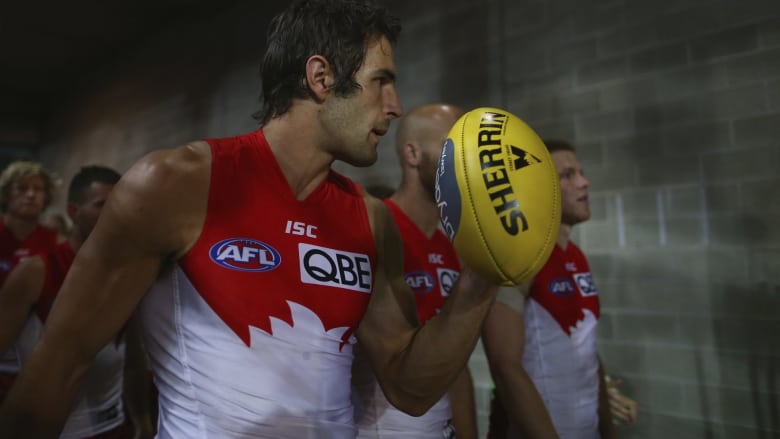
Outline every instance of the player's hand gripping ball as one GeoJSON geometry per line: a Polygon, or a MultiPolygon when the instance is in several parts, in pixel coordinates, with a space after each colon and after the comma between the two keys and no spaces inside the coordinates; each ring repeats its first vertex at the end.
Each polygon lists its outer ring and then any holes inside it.
{"type": "Polygon", "coordinates": [[[502,285],[517,285],[531,279],[547,261],[556,242],[561,219],[561,206],[559,180],[555,166],[542,140],[527,124],[509,112],[494,108],[478,108],[464,114],[452,127],[443,149],[436,175],[435,195],[442,225],[459,255],[468,266],[487,279],[502,285]]]}

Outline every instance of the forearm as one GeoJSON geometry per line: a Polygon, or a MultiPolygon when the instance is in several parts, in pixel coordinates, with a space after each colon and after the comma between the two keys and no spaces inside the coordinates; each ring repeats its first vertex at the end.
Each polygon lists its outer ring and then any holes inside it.
{"type": "Polygon", "coordinates": [[[474,397],[473,381],[468,366],[458,376],[449,391],[449,398],[452,411],[452,421],[456,431],[456,435],[458,439],[477,439],[476,411],[474,397]]]}
{"type": "Polygon", "coordinates": [[[495,288],[476,275],[464,270],[440,313],[419,327],[414,309],[414,298],[401,277],[398,285],[384,293],[373,297],[366,314],[356,334],[371,362],[380,384],[388,400],[397,408],[413,416],[422,415],[442,397],[465,365],[475,346],[482,323],[495,297],[495,288]]]}
{"type": "Polygon", "coordinates": [[[479,337],[482,324],[494,300],[496,288],[469,270],[463,270],[458,283],[439,314],[426,322],[417,332],[399,362],[399,380],[408,391],[419,394],[425,402],[424,412],[442,397],[467,363],[479,337]]]}
{"type": "Polygon", "coordinates": [[[599,405],[598,409],[599,421],[599,430],[602,439],[611,439],[616,438],[616,433],[610,408],[609,401],[609,396],[607,390],[606,382],[602,365],[599,358],[599,405]]]}
{"type": "Polygon", "coordinates": [[[23,313],[18,313],[4,312],[0,309],[0,355],[4,354],[10,350],[14,346],[14,342],[21,332],[28,317],[28,315],[23,313]]]}
{"type": "Polygon", "coordinates": [[[542,399],[533,382],[520,364],[507,365],[493,373],[496,384],[496,388],[499,398],[510,418],[518,427],[522,433],[522,438],[535,439],[557,438],[558,436],[551,419],[542,399]]]}
{"type": "MultiPolygon", "coordinates": [[[[33,438],[57,438],[68,415],[82,376],[87,369],[88,364],[73,368],[61,367],[49,358],[38,356],[28,362],[16,380],[12,389],[0,410],[0,436],[12,438],[18,437],[33,438]],[[64,370],[73,370],[69,375],[64,370]]],[[[41,349],[40,343],[36,349],[41,349]]]]}

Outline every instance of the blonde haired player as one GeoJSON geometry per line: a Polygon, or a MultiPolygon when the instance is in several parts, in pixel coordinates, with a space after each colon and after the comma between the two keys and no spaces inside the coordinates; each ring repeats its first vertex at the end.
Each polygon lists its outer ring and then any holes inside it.
{"type": "MultiPolygon", "coordinates": [[[[463,112],[459,108],[444,104],[431,104],[414,108],[402,118],[396,134],[396,147],[402,171],[402,179],[399,187],[385,202],[390,210],[399,229],[404,246],[404,278],[415,294],[418,318],[423,325],[438,313],[447,298],[460,270],[460,264],[452,244],[439,228],[438,210],[434,198],[435,176],[442,147],[450,129],[463,112]]],[[[473,389],[468,367],[464,368],[447,393],[426,413],[418,417],[412,417],[398,410],[387,401],[365,357],[357,352],[353,372],[353,401],[355,405],[355,419],[358,429],[358,439],[395,438],[440,439],[444,438],[477,439],[473,389]]]]}
{"type": "Polygon", "coordinates": [[[502,288],[483,326],[483,343],[496,387],[492,406],[489,438],[504,439],[520,437],[582,439],[611,438],[615,435],[603,372],[596,349],[596,328],[600,312],[598,294],[586,259],[577,246],[569,240],[572,227],[590,217],[588,198],[589,183],[576,156],[574,147],[566,142],[547,140],[546,145],[556,166],[560,180],[562,216],[556,247],[545,265],[532,281],[517,288],[502,288]]]}
{"type": "MultiPolygon", "coordinates": [[[[8,165],[0,175],[0,208],[2,212],[2,219],[0,223],[0,287],[4,283],[6,278],[13,268],[23,259],[43,251],[53,249],[58,243],[57,233],[39,224],[40,215],[52,200],[55,187],[51,174],[39,163],[26,161],[16,161],[8,165]]],[[[4,399],[20,369],[20,358],[13,349],[6,352],[0,352],[0,404],[4,399]]]]}

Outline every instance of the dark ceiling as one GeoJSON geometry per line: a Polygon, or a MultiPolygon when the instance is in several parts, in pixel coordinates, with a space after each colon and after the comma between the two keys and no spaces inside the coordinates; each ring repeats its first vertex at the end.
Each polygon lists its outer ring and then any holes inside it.
{"type": "Polygon", "coordinates": [[[44,123],[54,103],[70,89],[78,86],[81,77],[91,69],[109,63],[115,56],[132,49],[135,45],[169,25],[203,16],[214,15],[232,6],[238,0],[142,0],[120,1],[75,0],[67,1],[42,0],[25,2],[17,1],[4,2],[0,10],[0,146],[30,142],[24,140],[44,123]]]}

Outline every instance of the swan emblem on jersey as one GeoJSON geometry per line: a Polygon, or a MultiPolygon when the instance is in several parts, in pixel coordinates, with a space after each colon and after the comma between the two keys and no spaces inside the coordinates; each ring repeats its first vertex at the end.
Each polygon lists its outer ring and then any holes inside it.
{"type": "Polygon", "coordinates": [[[330,328],[326,328],[318,315],[313,311],[305,306],[288,300],[286,302],[290,311],[290,317],[289,321],[283,318],[270,316],[270,334],[263,329],[251,326],[252,337],[263,335],[272,335],[276,339],[287,341],[296,344],[303,342],[322,348],[327,351],[331,351],[331,347],[335,347],[341,351],[345,345],[353,345],[356,341],[352,328],[345,326],[330,328]],[[301,337],[301,333],[313,335],[301,337]],[[326,334],[325,338],[319,335],[326,334]]]}
{"type": "Polygon", "coordinates": [[[216,274],[209,270],[200,270],[194,265],[187,274],[197,291],[214,312],[247,346],[251,346],[251,339],[262,334],[276,338],[283,336],[290,340],[295,337],[299,342],[325,344],[332,342],[337,350],[343,349],[345,345],[353,343],[353,335],[368,303],[373,284],[373,266],[369,255],[300,242],[296,243],[298,254],[295,259],[290,245],[275,247],[268,242],[242,237],[222,239],[208,247],[207,260],[211,266],[217,266],[230,273],[216,274]],[[265,274],[278,268],[277,274],[268,278],[265,274]],[[303,287],[290,283],[294,275],[303,287]],[[290,286],[278,287],[280,281],[290,286]],[[286,264],[280,267],[283,256],[286,264]]]}

